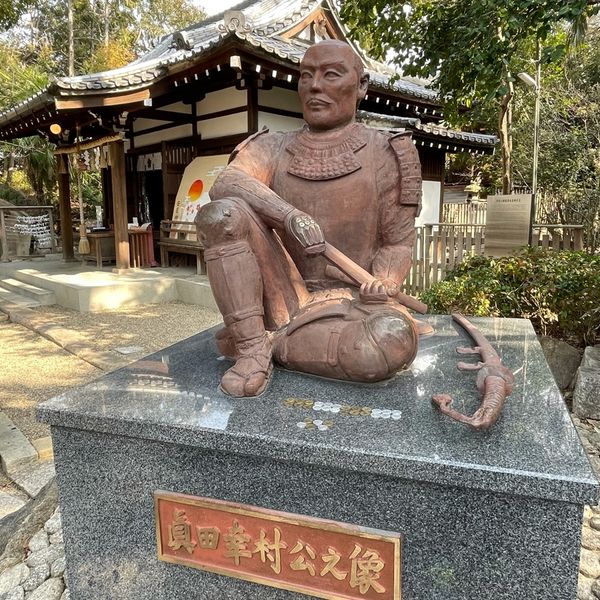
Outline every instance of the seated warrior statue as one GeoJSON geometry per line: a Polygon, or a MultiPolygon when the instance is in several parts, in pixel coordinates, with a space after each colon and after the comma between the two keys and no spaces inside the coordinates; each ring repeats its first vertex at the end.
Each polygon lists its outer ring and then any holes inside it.
{"type": "Polygon", "coordinates": [[[226,326],[216,335],[219,351],[236,362],[222,377],[221,390],[234,397],[257,396],[266,389],[274,362],[293,370],[344,380],[367,382],[384,380],[414,361],[418,344],[418,327],[404,306],[393,299],[410,268],[414,236],[414,221],[420,210],[421,174],[419,158],[409,133],[383,133],[354,122],[358,103],[367,95],[368,79],[360,60],[346,43],[331,39],[309,47],[300,65],[299,91],[306,127],[286,134],[261,131],[240,144],[210,190],[211,202],[201,208],[196,218],[199,239],[204,243],[209,281],[226,326]],[[360,288],[325,258],[327,246],[336,248],[373,277],[360,288]]]}

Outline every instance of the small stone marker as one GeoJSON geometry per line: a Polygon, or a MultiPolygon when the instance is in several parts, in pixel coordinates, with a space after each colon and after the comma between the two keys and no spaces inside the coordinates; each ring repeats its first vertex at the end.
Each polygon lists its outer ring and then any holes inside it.
{"type": "Polygon", "coordinates": [[[12,477],[15,483],[27,493],[30,497],[35,498],[55,476],[54,461],[45,461],[34,465],[28,466],[20,470],[13,472],[12,477]]]}
{"type": "Polygon", "coordinates": [[[127,355],[131,354],[140,353],[144,351],[145,350],[141,347],[137,346],[127,346],[129,347],[125,347],[115,348],[114,350],[119,353],[123,355],[127,355]]]}

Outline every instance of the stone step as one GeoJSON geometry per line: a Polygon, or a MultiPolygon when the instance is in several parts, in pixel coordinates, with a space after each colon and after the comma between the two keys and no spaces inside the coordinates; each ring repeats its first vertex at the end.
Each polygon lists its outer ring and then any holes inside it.
{"type": "Polygon", "coordinates": [[[32,498],[36,498],[40,493],[52,480],[55,476],[55,469],[53,460],[33,463],[11,473],[11,478],[16,486],[22,490],[32,498]]]}
{"type": "Polygon", "coordinates": [[[50,305],[56,303],[56,298],[54,292],[47,290],[11,277],[0,278],[0,286],[8,290],[23,296],[25,296],[35,300],[41,305],[50,305]]]}
{"type": "Polygon", "coordinates": [[[3,518],[15,512],[25,506],[29,499],[23,492],[4,491],[0,491],[0,523],[3,518]]]}
{"type": "Polygon", "coordinates": [[[0,311],[7,312],[11,308],[30,308],[40,306],[39,302],[28,297],[17,294],[2,287],[0,287],[0,311]]]}
{"type": "Polygon", "coordinates": [[[29,466],[37,462],[38,458],[38,453],[34,447],[8,417],[5,413],[0,412],[0,463],[4,471],[9,477],[14,473],[25,467],[29,466]]]}

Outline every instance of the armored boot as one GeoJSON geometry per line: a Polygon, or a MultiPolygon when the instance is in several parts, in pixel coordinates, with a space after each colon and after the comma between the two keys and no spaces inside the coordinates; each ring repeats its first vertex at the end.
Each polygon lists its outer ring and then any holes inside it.
{"type": "Polygon", "coordinates": [[[246,241],[233,241],[229,243],[220,244],[206,250],[207,272],[216,301],[223,317],[226,328],[217,335],[217,344],[222,353],[237,362],[222,376],[221,389],[226,393],[235,397],[246,397],[259,395],[265,390],[272,372],[271,341],[265,329],[262,299],[263,292],[261,275],[254,254],[246,241]]]}
{"type": "Polygon", "coordinates": [[[245,397],[258,396],[266,389],[272,373],[272,345],[271,340],[264,328],[263,319],[262,317],[250,317],[230,324],[227,329],[235,345],[235,365],[228,370],[222,377],[220,387],[226,393],[234,397],[245,397]]]}

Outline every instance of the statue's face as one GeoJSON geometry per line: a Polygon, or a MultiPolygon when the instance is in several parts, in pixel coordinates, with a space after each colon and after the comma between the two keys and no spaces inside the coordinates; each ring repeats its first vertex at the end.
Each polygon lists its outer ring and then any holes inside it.
{"type": "Polygon", "coordinates": [[[308,48],[300,65],[299,95],[303,106],[304,118],[312,130],[329,130],[341,128],[353,121],[358,103],[365,96],[368,84],[366,77],[361,80],[355,67],[355,58],[350,46],[337,42],[324,42],[308,48]]]}

